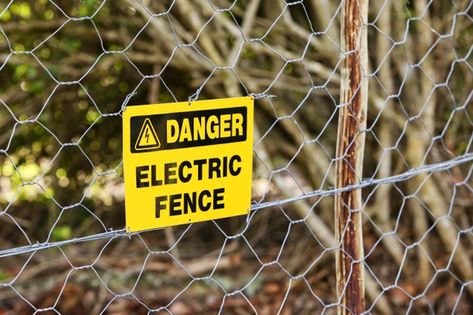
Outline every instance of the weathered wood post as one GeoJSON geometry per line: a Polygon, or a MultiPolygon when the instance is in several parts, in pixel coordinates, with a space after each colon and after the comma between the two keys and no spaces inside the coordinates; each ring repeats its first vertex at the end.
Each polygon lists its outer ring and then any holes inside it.
{"type": "MultiPolygon", "coordinates": [[[[368,81],[365,75],[368,67],[367,34],[366,24],[368,16],[368,0],[345,0],[343,5],[341,29],[341,46],[344,56],[341,72],[342,77],[340,95],[341,106],[339,116],[337,145],[336,180],[337,188],[341,188],[359,183],[362,177],[363,156],[365,140],[365,135],[368,95],[368,81]]],[[[337,241],[340,247],[336,256],[337,292],[341,305],[338,309],[338,314],[360,314],[365,310],[364,281],[362,218],[361,208],[362,204],[360,188],[337,194],[335,198],[335,231],[337,241]]]]}

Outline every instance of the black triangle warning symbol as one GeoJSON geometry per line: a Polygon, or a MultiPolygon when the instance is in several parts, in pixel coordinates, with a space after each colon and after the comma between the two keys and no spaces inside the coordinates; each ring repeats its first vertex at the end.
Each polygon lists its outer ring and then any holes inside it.
{"type": "Polygon", "coordinates": [[[159,139],[155,130],[149,118],[146,118],[142,126],[138,137],[135,144],[135,150],[140,151],[147,151],[154,150],[158,149],[161,145],[159,139]]]}

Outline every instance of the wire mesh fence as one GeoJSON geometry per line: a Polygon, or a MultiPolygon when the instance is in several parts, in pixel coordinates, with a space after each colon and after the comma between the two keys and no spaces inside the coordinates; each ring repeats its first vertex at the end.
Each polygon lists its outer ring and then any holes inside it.
{"type": "Polygon", "coordinates": [[[368,52],[367,67],[363,67],[361,81],[368,84],[366,127],[356,132],[366,138],[362,171],[354,184],[337,187],[336,161],[350,161],[345,152],[336,155],[338,116],[348,104],[340,101],[343,61],[356,51],[343,51],[340,36],[345,1],[196,0],[0,1],[0,243],[0,314],[314,314],[335,314],[345,303],[337,292],[335,256],[342,246],[335,236],[334,199],[343,193],[361,189],[362,207],[348,210],[362,215],[363,259],[351,261],[364,266],[365,312],[380,314],[466,314],[473,313],[473,137],[472,86],[473,0],[370,1],[367,20],[359,26],[367,32],[368,52]],[[255,96],[254,162],[251,213],[247,216],[130,234],[124,231],[124,195],[121,150],[121,114],[126,106],[237,96],[255,96]]]}

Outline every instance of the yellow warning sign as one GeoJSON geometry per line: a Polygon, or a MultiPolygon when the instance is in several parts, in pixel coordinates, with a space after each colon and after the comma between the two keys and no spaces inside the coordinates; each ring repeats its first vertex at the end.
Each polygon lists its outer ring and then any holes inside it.
{"type": "Polygon", "coordinates": [[[160,144],[159,139],[151,122],[149,118],[146,118],[141,128],[141,130],[135,144],[135,150],[140,151],[153,151],[159,148],[160,144]]]}
{"type": "Polygon", "coordinates": [[[126,223],[127,231],[137,231],[248,214],[250,207],[251,197],[253,113],[253,99],[248,97],[201,101],[133,106],[128,106],[123,114],[123,153],[124,163],[126,223]]]}

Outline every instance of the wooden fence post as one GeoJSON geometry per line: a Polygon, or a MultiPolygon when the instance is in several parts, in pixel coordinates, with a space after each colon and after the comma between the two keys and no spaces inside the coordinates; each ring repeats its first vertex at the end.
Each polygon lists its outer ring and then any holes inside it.
{"type": "MultiPolygon", "coordinates": [[[[366,23],[368,16],[368,0],[345,0],[343,4],[341,34],[341,46],[344,56],[341,72],[342,77],[340,95],[341,108],[339,114],[337,146],[336,177],[337,188],[341,188],[359,183],[362,177],[363,156],[365,140],[365,135],[368,95],[368,82],[365,75],[368,68],[367,34],[366,23]]],[[[364,282],[364,269],[363,260],[364,256],[362,226],[362,211],[361,189],[356,189],[337,194],[335,198],[335,231],[337,241],[340,247],[336,257],[337,293],[341,304],[338,310],[338,314],[359,314],[365,311],[364,282]]]]}

